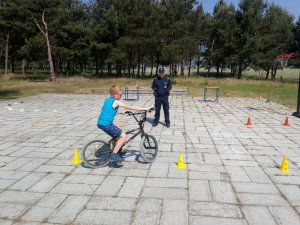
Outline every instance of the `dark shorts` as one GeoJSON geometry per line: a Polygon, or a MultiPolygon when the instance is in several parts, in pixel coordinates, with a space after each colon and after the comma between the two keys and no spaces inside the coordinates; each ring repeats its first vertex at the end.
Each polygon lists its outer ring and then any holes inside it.
{"type": "Polygon", "coordinates": [[[122,131],[121,129],[116,126],[112,123],[108,125],[101,125],[99,124],[97,125],[98,127],[99,128],[109,135],[114,138],[115,137],[119,137],[121,135],[122,131]]]}

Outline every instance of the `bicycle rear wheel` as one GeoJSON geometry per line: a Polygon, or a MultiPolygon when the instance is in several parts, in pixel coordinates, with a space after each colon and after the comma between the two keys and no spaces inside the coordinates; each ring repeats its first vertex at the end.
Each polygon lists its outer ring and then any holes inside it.
{"type": "Polygon", "coordinates": [[[140,147],[140,151],[141,157],[145,160],[143,161],[149,162],[149,163],[154,161],[156,158],[158,150],[158,145],[157,141],[155,137],[151,135],[146,134],[141,138],[140,147]]]}
{"type": "Polygon", "coordinates": [[[100,140],[94,140],[89,142],[88,142],[83,149],[81,153],[82,159],[84,163],[88,166],[92,168],[98,168],[106,166],[109,162],[111,153],[112,151],[110,148],[110,144],[104,141],[100,140]]]}

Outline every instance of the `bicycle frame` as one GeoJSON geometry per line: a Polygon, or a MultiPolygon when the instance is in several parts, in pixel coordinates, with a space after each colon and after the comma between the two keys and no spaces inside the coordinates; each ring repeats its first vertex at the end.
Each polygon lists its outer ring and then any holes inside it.
{"type": "Polygon", "coordinates": [[[131,141],[140,134],[141,134],[142,137],[145,133],[143,129],[144,128],[135,128],[137,129],[133,129],[124,133],[128,134],[134,133],[131,137],[125,141],[125,142],[122,147],[129,143],[131,141]],[[139,132],[133,133],[136,131],[137,131],[139,132]]]}
{"type": "MultiPolygon", "coordinates": [[[[121,148],[123,147],[135,138],[140,134],[141,134],[141,137],[145,135],[144,128],[144,122],[146,121],[140,121],[136,118],[135,114],[131,114],[135,119],[138,123],[139,124],[139,128],[136,128],[125,132],[126,136],[128,134],[134,133],[131,137],[126,140],[125,141],[121,148]]],[[[113,138],[108,141],[108,144],[110,144],[115,140],[118,138],[116,137],[113,138]]],[[[146,115],[145,113],[145,117],[146,119],[146,115]]]]}

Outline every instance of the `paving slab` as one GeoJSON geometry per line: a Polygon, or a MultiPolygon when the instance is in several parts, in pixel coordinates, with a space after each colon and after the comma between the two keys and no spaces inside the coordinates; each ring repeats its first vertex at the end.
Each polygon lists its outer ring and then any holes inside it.
{"type": "MultiPolygon", "coordinates": [[[[139,153],[139,137],[125,147],[129,153],[119,168],[108,166],[96,169],[89,168],[82,164],[78,165],[71,165],[75,147],[81,151],[87,141],[94,139],[108,140],[108,136],[97,128],[96,122],[106,96],[99,95],[43,94],[21,99],[0,101],[0,224],[7,225],[93,224],[166,225],[236,224],[240,225],[271,224],[300,224],[300,119],[291,116],[294,110],[264,99],[244,98],[221,98],[219,102],[203,102],[202,97],[170,96],[170,113],[171,127],[167,128],[161,123],[156,127],[152,127],[154,114],[150,114],[145,126],[145,131],[156,137],[159,145],[159,151],[156,161],[152,163],[144,163],[139,153]],[[289,159],[289,172],[284,173],[279,170],[285,154],[289,159]],[[182,170],[176,168],[176,164],[181,152],[187,167],[182,170]],[[288,115],[290,126],[282,126],[288,115]],[[250,115],[252,122],[252,126],[245,125],[250,115]],[[12,103],[11,111],[4,107],[12,103]]],[[[136,128],[136,123],[132,118],[118,115],[115,120],[115,124],[125,130],[136,128]]],[[[139,101],[127,101],[130,105],[153,106],[154,96],[142,95],[139,101]]],[[[163,112],[160,120],[164,121],[163,112]]]]}

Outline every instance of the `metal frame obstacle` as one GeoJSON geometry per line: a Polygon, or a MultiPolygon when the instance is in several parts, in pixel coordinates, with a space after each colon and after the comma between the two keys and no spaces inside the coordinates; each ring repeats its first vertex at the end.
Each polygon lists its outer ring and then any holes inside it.
{"type": "Polygon", "coordinates": [[[214,101],[218,103],[219,102],[220,92],[220,88],[218,87],[204,87],[204,102],[207,102],[208,100],[208,90],[211,89],[215,89],[215,92],[216,96],[214,101]]]}
{"type": "Polygon", "coordinates": [[[124,100],[128,101],[130,100],[134,100],[138,101],[140,97],[140,90],[139,86],[135,86],[137,87],[134,89],[130,89],[127,87],[125,87],[124,92],[124,100]],[[131,95],[135,95],[136,97],[137,98],[129,99],[129,94],[131,95]]]}

